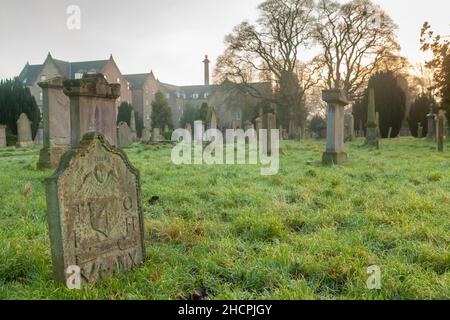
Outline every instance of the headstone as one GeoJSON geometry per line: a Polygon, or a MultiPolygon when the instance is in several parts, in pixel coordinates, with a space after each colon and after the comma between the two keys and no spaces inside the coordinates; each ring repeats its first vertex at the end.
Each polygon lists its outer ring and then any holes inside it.
{"type": "Polygon", "coordinates": [[[71,145],[74,146],[78,145],[82,137],[89,132],[99,132],[106,138],[111,145],[117,146],[117,127],[116,123],[117,115],[117,111],[116,102],[120,95],[120,84],[109,84],[102,74],[85,74],[82,79],[70,80],[64,81],[64,92],[70,99],[71,141],[71,145]]]}
{"type": "Polygon", "coordinates": [[[128,146],[132,144],[133,142],[133,133],[127,123],[123,121],[119,123],[118,128],[118,144],[120,148],[123,148],[128,146]]]}
{"type": "Polygon", "coordinates": [[[26,114],[22,113],[17,121],[17,126],[18,138],[17,147],[21,148],[22,147],[32,147],[34,146],[34,142],[32,138],[31,123],[26,114]]]}
{"type": "Polygon", "coordinates": [[[366,138],[365,143],[374,147],[379,148],[378,130],[377,127],[376,119],[375,106],[375,99],[374,90],[375,89],[371,88],[369,94],[368,115],[366,130],[366,138]]]}
{"type": "Polygon", "coordinates": [[[160,128],[153,128],[152,130],[151,141],[153,142],[157,142],[161,140],[160,133],[160,128]]]}
{"type": "Polygon", "coordinates": [[[203,142],[203,135],[204,131],[203,122],[201,121],[195,121],[194,124],[194,140],[196,144],[202,144],[203,142]]]}
{"type": "Polygon", "coordinates": [[[276,129],[276,118],[275,114],[271,113],[268,113],[267,116],[267,154],[269,154],[270,155],[272,151],[271,149],[272,143],[272,136],[271,132],[276,129]]]}
{"type": "Polygon", "coordinates": [[[56,169],[61,156],[70,148],[71,131],[70,130],[70,101],[68,97],[63,91],[63,78],[59,77],[38,84],[42,88],[43,94],[43,147],[40,152],[39,160],[37,165],[38,169],[56,169]]]}
{"type": "Polygon", "coordinates": [[[141,263],[145,258],[143,217],[139,171],[131,164],[124,152],[110,145],[106,138],[98,133],[87,133],[78,146],[71,149],[61,159],[59,168],[50,178],[46,179],[46,185],[49,231],[51,247],[54,277],[57,281],[66,282],[71,273],[66,272],[76,266],[81,272],[81,284],[94,284],[101,280],[124,272],[141,263]]]}
{"type": "Polygon", "coordinates": [[[255,119],[255,128],[257,132],[258,137],[259,135],[259,131],[263,129],[263,121],[261,117],[259,117],[255,119]]]}
{"type": "Polygon", "coordinates": [[[445,127],[445,115],[444,111],[440,110],[439,113],[437,121],[437,148],[438,152],[442,152],[444,151],[444,147],[445,127]]]}
{"type": "Polygon", "coordinates": [[[344,115],[345,123],[345,141],[353,141],[355,138],[354,122],[354,118],[353,114],[349,113],[348,113],[344,115]]]}
{"type": "Polygon", "coordinates": [[[151,137],[151,134],[148,128],[146,127],[144,127],[142,131],[142,134],[141,141],[145,143],[149,142],[151,137]]]}
{"type": "Polygon", "coordinates": [[[42,128],[38,128],[34,141],[35,145],[42,145],[43,143],[43,130],[42,128]]]}
{"type": "Polygon", "coordinates": [[[187,123],[185,127],[186,130],[192,134],[192,127],[190,123],[187,123]]]}
{"type": "Polygon", "coordinates": [[[0,148],[3,148],[7,146],[6,135],[6,130],[7,126],[5,125],[0,125],[0,148]]]}
{"type": "Polygon", "coordinates": [[[164,132],[169,132],[169,126],[166,124],[164,127],[164,132]]]}
{"type": "Polygon", "coordinates": [[[434,140],[435,136],[435,115],[431,109],[429,114],[427,114],[428,127],[427,130],[427,139],[432,140],[434,140]]]}
{"type": "Polygon", "coordinates": [[[253,129],[254,129],[254,127],[253,123],[249,122],[246,122],[245,125],[245,129],[244,127],[245,131],[247,131],[253,129]]]}
{"type": "Polygon", "coordinates": [[[344,107],[349,104],[343,91],[338,89],[333,90],[326,90],[322,91],[322,99],[328,104],[327,111],[327,141],[326,152],[324,152],[322,160],[323,164],[332,164],[339,165],[345,163],[347,160],[347,155],[344,151],[344,107]]]}
{"type": "Polygon", "coordinates": [[[418,130],[417,134],[418,138],[423,138],[423,127],[420,121],[418,124],[418,130]]]}
{"type": "Polygon", "coordinates": [[[390,126],[388,133],[388,139],[391,139],[391,136],[393,128],[391,127],[390,126]]]}

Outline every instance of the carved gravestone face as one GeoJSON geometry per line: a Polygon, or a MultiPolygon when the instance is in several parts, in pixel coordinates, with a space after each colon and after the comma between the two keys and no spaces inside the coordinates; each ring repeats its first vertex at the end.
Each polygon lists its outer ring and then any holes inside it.
{"type": "Polygon", "coordinates": [[[47,181],[47,196],[48,216],[54,273],[57,280],[64,282],[68,276],[65,272],[69,266],[79,266],[81,273],[81,283],[93,283],[117,273],[125,272],[143,261],[145,256],[143,222],[139,175],[138,171],[132,166],[123,152],[109,145],[103,136],[97,133],[89,133],[84,136],[79,148],[69,151],[62,157],[59,168],[47,181]]]}

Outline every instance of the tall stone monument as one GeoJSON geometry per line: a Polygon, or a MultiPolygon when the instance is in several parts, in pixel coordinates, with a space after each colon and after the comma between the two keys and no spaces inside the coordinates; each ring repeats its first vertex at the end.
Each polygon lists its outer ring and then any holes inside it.
{"type": "MultiPolygon", "coordinates": [[[[72,145],[72,149],[64,154],[55,173],[46,180],[46,187],[49,229],[54,277],[57,281],[67,282],[75,269],[80,270],[81,284],[94,284],[101,280],[124,272],[141,263],[145,258],[143,215],[139,172],[129,161],[125,153],[111,145],[101,133],[87,133],[79,143],[72,145]]],[[[90,99],[84,99],[81,105],[74,104],[73,108],[90,111],[84,103],[91,104],[90,99]]],[[[78,133],[84,129],[72,128],[78,133]]],[[[88,113],[94,118],[96,113],[88,113]]],[[[90,118],[81,117],[89,122],[90,118]]],[[[88,91],[92,93],[92,88],[88,91]]]]}
{"type": "Polygon", "coordinates": [[[17,121],[17,126],[18,138],[17,147],[21,148],[24,147],[32,147],[34,146],[34,142],[32,138],[31,122],[30,121],[25,113],[22,113],[17,121]]]}
{"type": "Polygon", "coordinates": [[[379,148],[378,128],[376,121],[375,104],[375,95],[374,90],[372,87],[369,92],[369,98],[367,119],[366,134],[366,138],[365,143],[369,145],[371,145],[377,148],[379,148]]]}
{"type": "Polygon", "coordinates": [[[427,130],[427,139],[432,140],[436,139],[435,138],[436,131],[435,128],[435,121],[436,117],[431,108],[430,111],[427,115],[426,114],[428,127],[427,130]]]}
{"type": "Polygon", "coordinates": [[[445,112],[441,110],[440,109],[437,119],[437,148],[438,152],[442,152],[444,151],[444,147],[445,127],[445,112]]]}
{"type": "Polygon", "coordinates": [[[137,141],[137,137],[136,122],[136,117],[135,112],[136,111],[132,110],[130,116],[130,124],[129,128],[131,133],[131,138],[132,142],[133,142],[137,141]]]}
{"type": "Polygon", "coordinates": [[[344,151],[344,107],[349,104],[343,91],[338,89],[326,90],[322,91],[322,99],[328,104],[327,111],[327,143],[326,150],[323,155],[322,160],[323,164],[332,164],[339,165],[345,163],[347,160],[347,155],[344,151]]]}
{"type": "Polygon", "coordinates": [[[71,146],[78,145],[85,133],[92,132],[97,132],[102,134],[112,146],[117,146],[117,134],[116,127],[117,112],[116,101],[120,94],[120,84],[108,84],[105,78],[102,74],[85,74],[82,79],[64,81],[64,92],[70,99],[71,141],[71,146]]]}
{"type": "Polygon", "coordinates": [[[0,148],[3,148],[7,146],[6,134],[6,130],[7,126],[5,125],[1,125],[0,123],[0,148]]]}
{"type": "Polygon", "coordinates": [[[37,165],[38,169],[56,169],[62,154],[70,148],[70,101],[63,91],[63,78],[59,77],[38,84],[42,88],[43,94],[43,147],[40,152],[39,160],[37,165]]]}

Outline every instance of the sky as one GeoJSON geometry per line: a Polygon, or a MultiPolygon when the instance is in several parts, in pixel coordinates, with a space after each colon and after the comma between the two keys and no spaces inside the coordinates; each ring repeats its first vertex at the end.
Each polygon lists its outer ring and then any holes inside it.
{"type": "MultiPolygon", "coordinates": [[[[245,20],[255,21],[258,14],[257,7],[261,0],[94,0],[0,0],[0,79],[18,75],[28,60],[29,64],[42,64],[49,51],[54,58],[67,61],[107,60],[111,53],[123,74],[154,72],[156,77],[161,81],[178,85],[203,84],[203,58],[208,53],[213,66],[216,58],[225,50],[224,39],[225,35],[231,32],[234,26],[245,20]],[[80,7],[81,19],[80,29],[71,30],[67,29],[67,21],[70,15],[66,11],[71,4],[80,7]]],[[[429,21],[436,32],[443,34],[450,34],[450,0],[372,0],[383,8],[393,19],[399,27],[398,39],[402,49],[401,53],[414,63],[424,61],[427,57],[420,51],[419,38],[420,30],[424,21],[429,21]]]]}

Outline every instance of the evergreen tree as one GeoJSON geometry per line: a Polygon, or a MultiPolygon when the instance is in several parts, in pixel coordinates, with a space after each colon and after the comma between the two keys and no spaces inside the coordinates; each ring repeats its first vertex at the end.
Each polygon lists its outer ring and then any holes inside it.
{"type": "Polygon", "coordinates": [[[0,80],[0,124],[4,124],[8,126],[8,131],[14,135],[17,135],[17,121],[21,113],[25,113],[32,123],[32,134],[34,139],[41,121],[41,116],[40,111],[33,96],[31,95],[30,90],[21,83],[17,77],[13,79],[0,80]]]}
{"type": "Polygon", "coordinates": [[[193,124],[196,119],[196,116],[198,112],[198,108],[196,108],[191,104],[187,104],[183,112],[182,116],[180,120],[180,126],[181,128],[185,128],[188,123],[192,125],[190,126],[193,127],[193,124]]]}
{"type": "Polygon", "coordinates": [[[153,128],[158,128],[163,129],[165,125],[169,125],[168,126],[171,131],[173,128],[172,113],[168,101],[162,92],[158,91],[155,96],[155,98],[152,104],[152,109],[151,120],[153,128]]]}
{"type": "Polygon", "coordinates": [[[367,112],[369,97],[369,89],[373,88],[375,92],[375,101],[376,111],[379,113],[380,121],[379,125],[382,138],[387,138],[389,132],[389,128],[392,127],[391,137],[395,137],[399,134],[406,110],[406,95],[402,88],[398,85],[396,77],[394,73],[390,71],[377,73],[372,76],[368,83],[368,87],[362,100],[361,105],[358,103],[355,104],[354,113],[357,117],[357,124],[361,118],[365,129],[366,125],[367,119],[367,112]]]}
{"type": "Polygon", "coordinates": [[[118,124],[121,122],[126,122],[130,127],[131,119],[131,113],[133,109],[132,105],[126,102],[122,102],[118,108],[117,123],[118,124]]]}

